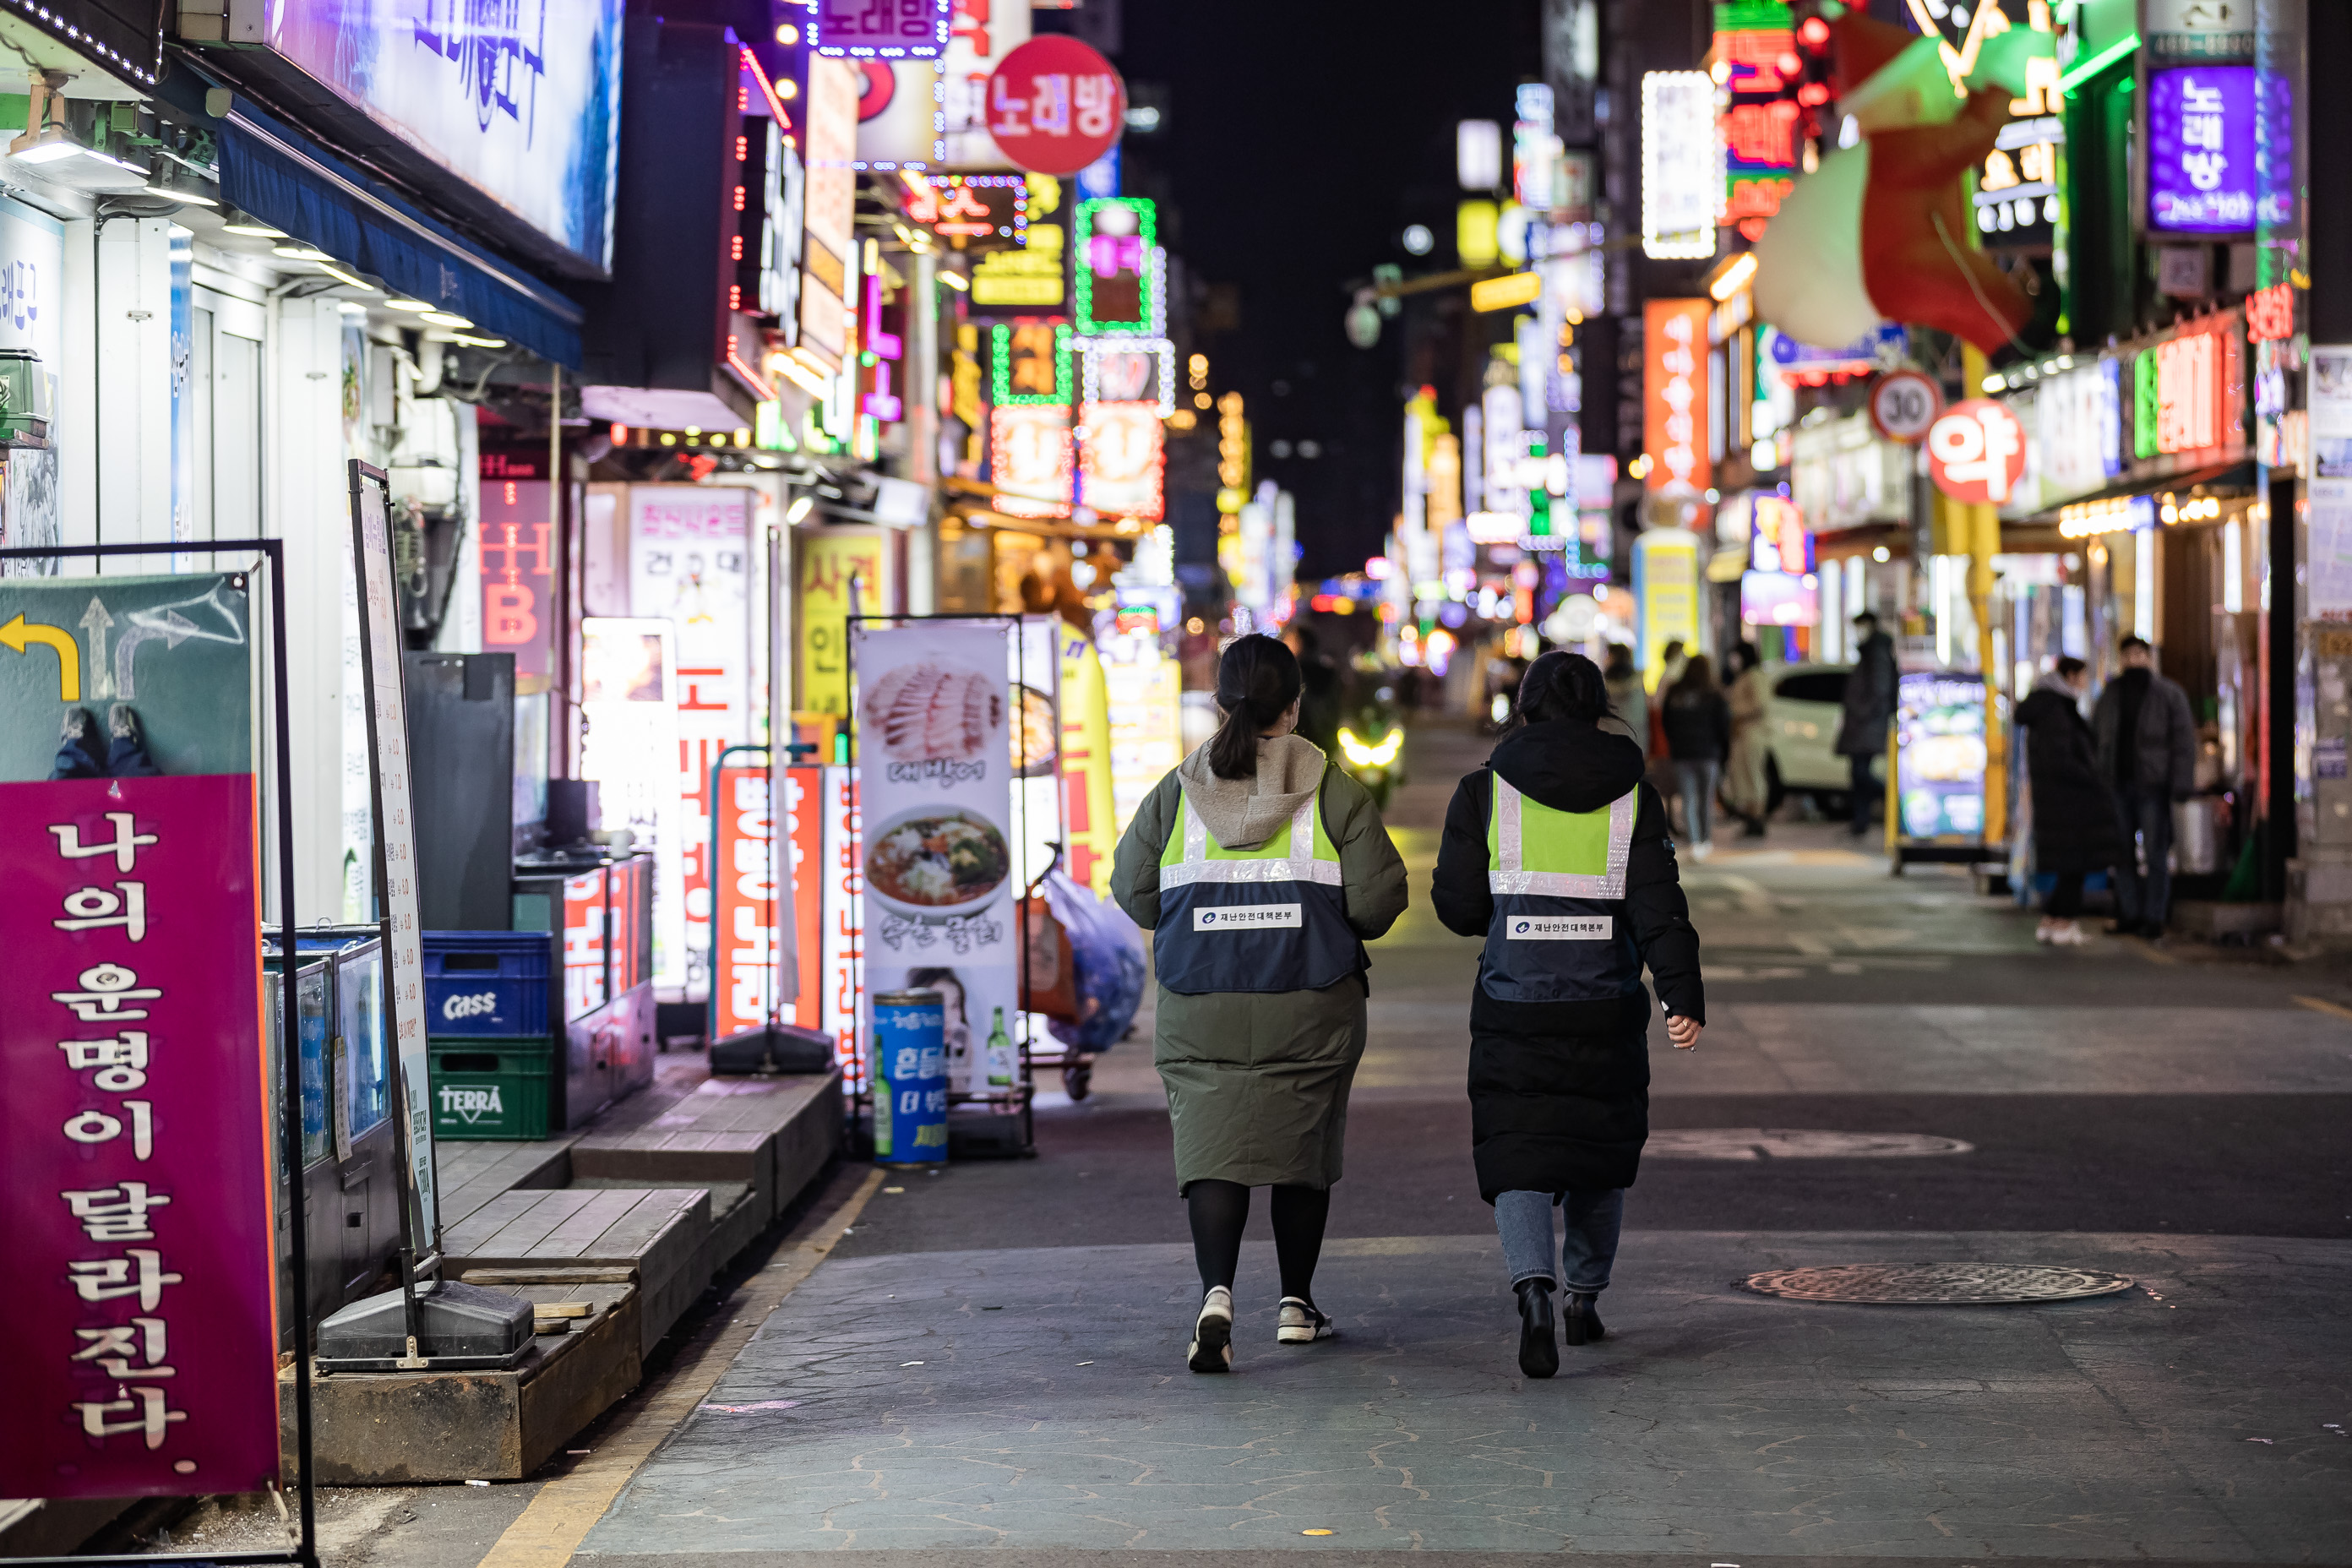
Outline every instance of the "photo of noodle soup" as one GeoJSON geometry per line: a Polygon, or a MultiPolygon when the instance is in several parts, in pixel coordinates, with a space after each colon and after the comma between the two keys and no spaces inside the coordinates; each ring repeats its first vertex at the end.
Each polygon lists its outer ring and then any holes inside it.
{"type": "Polygon", "coordinates": [[[923,809],[902,815],[884,826],[869,840],[865,859],[868,889],[898,911],[921,918],[970,910],[992,900],[1011,873],[1010,855],[999,829],[971,812],[950,807],[923,809]]]}

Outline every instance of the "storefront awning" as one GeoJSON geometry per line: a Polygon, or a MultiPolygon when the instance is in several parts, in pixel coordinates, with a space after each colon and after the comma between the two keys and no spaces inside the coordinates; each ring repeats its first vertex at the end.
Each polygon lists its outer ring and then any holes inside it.
{"type": "Polygon", "coordinates": [[[223,195],[231,204],[399,291],[469,320],[475,331],[506,339],[552,363],[577,370],[582,363],[580,327],[584,313],[574,301],[464,240],[358,170],[240,97],[220,125],[219,174],[223,195]]]}
{"type": "Polygon", "coordinates": [[[2250,459],[2237,458],[2157,478],[2121,479],[2097,490],[2068,498],[2063,503],[2043,507],[2026,516],[2002,519],[2003,527],[2055,523],[2064,508],[2133,496],[2185,491],[2200,485],[2214,489],[2253,490],[2258,478],[2255,466],[2250,459]]]}

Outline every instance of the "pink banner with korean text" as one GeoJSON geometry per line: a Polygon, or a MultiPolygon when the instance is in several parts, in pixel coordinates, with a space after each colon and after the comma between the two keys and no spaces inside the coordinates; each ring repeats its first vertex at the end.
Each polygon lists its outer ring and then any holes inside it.
{"type": "Polygon", "coordinates": [[[15,1278],[0,1315],[12,1358],[6,1422],[0,1424],[0,1495],[50,1498],[245,1492],[275,1483],[278,1471],[268,1097],[262,1028],[254,776],[246,772],[162,776],[123,770],[112,775],[0,784],[0,862],[10,868],[11,894],[0,928],[0,1248],[15,1278]]]}

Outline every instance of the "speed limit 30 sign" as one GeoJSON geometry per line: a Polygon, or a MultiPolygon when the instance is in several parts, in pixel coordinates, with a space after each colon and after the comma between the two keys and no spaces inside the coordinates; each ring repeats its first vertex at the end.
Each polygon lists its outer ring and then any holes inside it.
{"type": "Polygon", "coordinates": [[[1869,395],[1869,413],[1874,426],[1882,437],[1901,443],[1915,443],[1924,438],[1945,407],[1942,391],[1937,380],[1916,369],[1901,369],[1882,375],[1873,384],[1869,395]]]}

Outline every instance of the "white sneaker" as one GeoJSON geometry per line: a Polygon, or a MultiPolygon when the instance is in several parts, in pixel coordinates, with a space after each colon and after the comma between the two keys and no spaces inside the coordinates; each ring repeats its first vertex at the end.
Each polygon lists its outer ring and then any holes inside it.
{"type": "Polygon", "coordinates": [[[1221,1286],[1208,1290],[1196,1319],[1194,1336],[1188,1351],[1188,1368],[1197,1373],[1229,1372],[1232,1363],[1231,1333],[1234,1313],[1230,1289],[1221,1286]]]}
{"type": "Polygon", "coordinates": [[[1299,1298],[1285,1297],[1280,1301],[1277,1338],[1279,1343],[1308,1343],[1336,1336],[1336,1328],[1330,1317],[1299,1298]]]}
{"type": "Polygon", "coordinates": [[[2077,920],[2059,923],[2052,931],[2048,941],[2053,945],[2085,945],[2090,938],[2077,920]]]}
{"type": "Polygon", "coordinates": [[[2049,945],[2055,940],[2055,933],[2058,928],[2057,922],[2045,918],[2037,927],[2034,933],[2034,939],[2038,944],[2049,945]]]}
{"type": "Polygon", "coordinates": [[[1693,844],[1691,851],[1695,860],[1704,861],[1709,858],[1713,853],[1711,842],[1701,841],[1693,844]]]}

